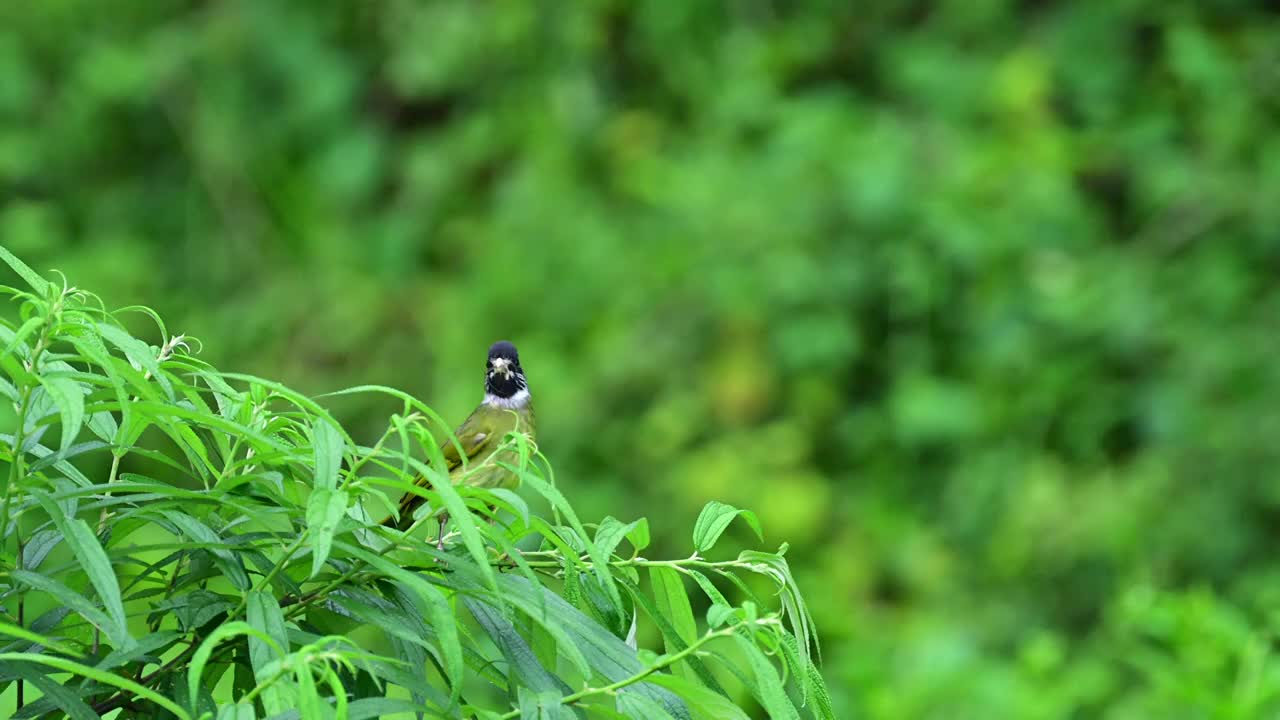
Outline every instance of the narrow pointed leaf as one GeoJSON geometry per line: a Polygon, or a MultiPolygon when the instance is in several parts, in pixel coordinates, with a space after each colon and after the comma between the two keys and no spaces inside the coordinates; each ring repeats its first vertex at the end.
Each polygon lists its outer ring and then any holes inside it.
{"type": "Polygon", "coordinates": [[[10,661],[32,663],[50,667],[118,688],[168,711],[181,720],[190,720],[190,715],[186,710],[161,694],[152,689],[133,681],[110,672],[99,670],[68,659],[55,656],[30,653],[0,653],[0,662],[10,661]]]}
{"type": "MultiPolygon", "coordinates": [[[[175,510],[162,510],[161,514],[180,529],[183,534],[195,541],[215,545],[223,545],[223,540],[208,526],[191,516],[175,510]]],[[[218,547],[210,550],[224,572],[237,588],[246,590],[251,586],[242,563],[235,553],[225,548],[218,547]]]]}
{"type": "Polygon", "coordinates": [[[607,516],[600,524],[596,532],[595,541],[600,550],[601,554],[607,557],[611,556],[623,539],[640,525],[641,521],[637,520],[630,523],[624,524],[611,516],[607,516]]]}
{"type": "MultiPolygon", "coordinates": [[[[580,648],[593,670],[613,683],[635,675],[644,669],[636,650],[612,633],[547,589],[531,586],[524,577],[502,575],[503,587],[510,594],[526,597],[539,592],[543,593],[547,612],[555,626],[563,628],[574,646],[580,648]]],[[[681,720],[689,718],[688,709],[678,697],[668,691],[648,683],[639,683],[633,686],[634,690],[659,703],[672,716],[681,720]]]]}
{"type": "Polygon", "coordinates": [[[11,673],[35,686],[43,696],[40,701],[27,706],[13,716],[15,720],[32,717],[37,713],[42,717],[50,717],[50,706],[57,707],[73,720],[99,720],[100,716],[74,692],[69,689],[61,682],[49,677],[45,668],[39,665],[7,662],[0,664],[0,672],[11,673]]]}
{"type": "Polygon", "coordinates": [[[56,405],[61,419],[61,453],[66,452],[80,432],[84,418],[84,393],[81,384],[69,378],[41,376],[39,381],[56,405]]]}
{"type": "Polygon", "coordinates": [[[492,639],[509,665],[511,671],[519,680],[521,686],[537,692],[549,691],[566,695],[572,692],[570,686],[548,669],[542,666],[532,649],[511,623],[492,606],[482,601],[464,597],[464,603],[478,623],[492,639]]]}
{"type": "Polygon", "coordinates": [[[628,718],[643,718],[647,720],[675,720],[664,707],[643,695],[624,689],[617,694],[617,710],[628,718]]]}
{"type": "Polygon", "coordinates": [[[751,720],[746,712],[722,695],[676,675],[659,674],[650,679],[653,683],[676,693],[689,704],[696,717],[700,720],[751,720]]]}
{"type": "Polygon", "coordinates": [[[111,620],[110,626],[103,628],[117,648],[127,649],[133,646],[135,641],[129,634],[119,583],[107,554],[96,537],[83,520],[66,517],[52,499],[43,492],[33,490],[33,494],[48,513],[90,581],[111,620]]]}
{"type": "Polygon", "coordinates": [[[592,569],[616,609],[618,615],[626,614],[616,583],[610,571],[609,558],[595,542],[586,539],[590,537],[565,497],[555,486],[545,480],[536,473],[518,468],[510,468],[518,472],[523,482],[533,488],[551,503],[553,507],[563,514],[573,529],[582,540],[592,561],[592,569]]]}
{"type": "MultiPolygon", "coordinates": [[[[270,678],[270,667],[288,652],[289,645],[283,613],[275,597],[263,591],[250,591],[246,606],[247,623],[262,633],[263,637],[250,636],[248,642],[250,661],[256,681],[263,682],[270,678]]],[[[269,716],[281,712],[288,707],[275,685],[263,691],[263,707],[269,716]]]]}
{"type": "Polygon", "coordinates": [[[339,522],[344,517],[348,501],[348,494],[344,491],[327,488],[321,488],[314,491],[309,498],[306,515],[312,551],[312,563],[311,576],[314,577],[324,565],[328,558],[339,522]]]}
{"type": "Polygon", "coordinates": [[[48,294],[50,283],[33,270],[2,245],[0,245],[0,258],[24,280],[39,295],[44,296],[48,294]]]}
{"type": "MultiPolygon", "coordinates": [[[[667,653],[677,652],[684,649],[697,640],[697,628],[690,602],[680,575],[676,570],[665,567],[655,566],[650,569],[650,578],[658,610],[670,623],[680,642],[673,642],[673,638],[664,638],[667,653]]],[[[687,663],[682,662],[677,665],[677,670],[692,680],[696,676],[687,663]]]]}
{"type": "Polygon", "coordinates": [[[693,534],[694,547],[699,552],[706,552],[714,546],[733,519],[740,516],[759,537],[763,539],[762,529],[756,516],[752,511],[739,509],[727,504],[711,500],[703,509],[695,523],[693,534]]]}
{"type": "Polygon", "coordinates": [[[759,647],[749,639],[741,635],[733,636],[749,663],[755,680],[754,685],[751,689],[772,720],[799,720],[799,713],[787,695],[775,668],[759,647]]]}
{"type": "Polygon", "coordinates": [[[312,438],[314,451],[315,475],[314,484],[317,489],[336,489],[345,445],[343,436],[332,424],[324,420],[320,420],[314,425],[312,438]]]}

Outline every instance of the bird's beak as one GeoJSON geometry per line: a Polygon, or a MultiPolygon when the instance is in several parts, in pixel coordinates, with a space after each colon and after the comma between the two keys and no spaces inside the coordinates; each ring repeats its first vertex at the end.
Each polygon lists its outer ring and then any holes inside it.
{"type": "Polygon", "coordinates": [[[495,374],[500,373],[505,377],[509,377],[511,373],[510,365],[510,361],[504,358],[495,358],[493,361],[493,369],[495,374]]]}

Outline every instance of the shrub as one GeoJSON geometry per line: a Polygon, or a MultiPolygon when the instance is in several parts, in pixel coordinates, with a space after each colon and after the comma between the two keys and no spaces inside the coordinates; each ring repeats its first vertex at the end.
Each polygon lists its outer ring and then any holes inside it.
{"type": "Polygon", "coordinates": [[[506,438],[521,458],[517,471],[535,506],[515,492],[452,486],[436,440],[447,427],[423,402],[390,387],[361,386],[334,394],[382,394],[399,406],[373,444],[361,444],[317,401],[270,380],[218,371],[192,356],[186,336],[170,334],[157,314],[141,307],[108,313],[92,294],[42,278],[1,247],[0,255],[31,289],[2,288],[19,303],[19,319],[0,323],[0,390],[13,409],[0,442],[8,470],[0,516],[0,596],[4,601],[0,674],[15,689],[16,718],[128,716],[192,718],[360,718],[402,716],[501,718],[745,718],[755,702],[774,718],[832,716],[817,662],[815,633],[782,549],[716,560],[706,557],[735,518],[761,532],[754,514],[712,501],[693,527],[693,553],[684,559],[654,560],[641,555],[650,540],[647,520],[583,522],[555,484],[549,463],[524,436],[506,438]],[[429,507],[450,513],[451,528],[438,549],[425,514],[403,533],[378,522],[425,475],[429,507]],[[156,322],[159,341],[149,345],[121,324],[124,313],[142,313],[156,322]],[[636,647],[640,635],[661,643],[660,651],[636,647]],[[710,604],[701,621],[692,608],[710,604]],[[185,482],[157,480],[176,472],[185,482]]]}

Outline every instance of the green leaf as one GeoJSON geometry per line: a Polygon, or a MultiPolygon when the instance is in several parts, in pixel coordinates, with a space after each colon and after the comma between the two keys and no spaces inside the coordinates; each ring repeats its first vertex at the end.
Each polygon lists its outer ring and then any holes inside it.
{"type": "Polygon", "coordinates": [[[597,577],[590,575],[583,575],[580,581],[580,588],[583,597],[586,601],[586,608],[593,617],[600,621],[602,625],[619,638],[625,638],[628,633],[632,617],[632,608],[627,607],[627,603],[623,602],[621,611],[610,599],[602,587],[597,577]]]}
{"type": "Polygon", "coordinates": [[[202,589],[196,589],[186,593],[180,594],[156,604],[154,608],[158,611],[165,610],[171,611],[183,629],[189,631],[201,628],[219,615],[228,612],[235,606],[230,597],[202,589]]]}
{"type": "Polygon", "coordinates": [[[558,657],[557,643],[555,636],[539,623],[530,621],[527,628],[523,630],[540,663],[545,667],[557,667],[558,657]]]}
{"type": "MultiPolygon", "coordinates": [[[[593,670],[613,683],[640,673],[644,668],[636,650],[575,608],[559,596],[542,587],[533,586],[523,577],[502,575],[502,582],[507,594],[531,602],[529,598],[537,593],[543,593],[547,613],[551,620],[550,627],[563,629],[573,646],[580,649],[593,670]]],[[[682,720],[689,717],[688,711],[681,700],[670,692],[646,683],[640,683],[630,687],[663,706],[668,713],[682,720]]]]}
{"type": "Polygon", "coordinates": [[[609,556],[600,549],[597,544],[586,539],[590,537],[579,520],[576,513],[560,491],[553,485],[537,475],[524,469],[511,467],[521,478],[523,483],[527,484],[549,501],[556,510],[564,515],[573,529],[582,540],[592,561],[592,570],[600,582],[616,610],[617,615],[623,616],[627,615],[615,582],[610,571],[609,556]]]}
{"type": "Polygon", "coordinates": [[[427,479],[432,488],[438,493],[453,522],[458,528],[464,544],[488,586],[497,594],[497,581],[487,553],[482,535],[476,526],[472,514],[455,488],[449,476],[413,458],[409,458],[411,464],[417,472],[427,479]]]}
{"type": "Polygon", "coordinates": [[[0,673],[15,676],[35,686],[43,696],[40,701],[31,704],[12,716],[14,719],[34,717],[38,712],[41,717],[49,717],[50,706],[57,707],[63,711],[73,720],[100,720],[100,716],[77,695],[66,687],[64,683],[49,677],[44,668],[38,665],[3,662],[0,666],[0,673]]]}
{"type": "Polygon", "coordinates": [[[348,708],[348,720],[373,720],[398,714],[411,714],[417,712],[422,712],[426,709],[420,704],[398,699],[369,697],[352,701],[348,708]]]}
{"type": "Polygon", "coordinates": [[[315,489],[308,500],[306,516],[312,552],[312,564],[311,577],[315,576],[324,565],[328,558],[334,537],[339,523],[345,514],[349,498],[345,491],[327,488],[315,489]]]}
{"type": "MultiPolygon", "coordinates": [[[[533,717],[562,717],[561,712],[557,711],[550,715],[542,714],[549,707],[540,702],[530,704],[523,692],[531,691],[548,700],[553,708],[562,707],[558,699],[573,691],[564,681],[541,664],[529,645],[512,624],[488,603],[470,598],[462,598],[468,610],[497,646],[512,673],[520,681],[522,716],[526,714],[530,707],[539,707],[539,712],[533,717]]],[[[580,717],[579,712],[574,712],[570,717],[580,717]]]]}
{"type": "Polygon", "coordinates": [[[127,357],[132,365],[149,373],[152,379],[158,382],[164,390],[166,395],[172,401],[174,397],[171,385],[168,379],[161,371],[155,350],[144,342],[134,337],[121,328],[111,324],[103,323],[98,326],[98,330],[103,339],[115,346],[127,357]]]}
{"type": "Polygon", "coordinates": [[[448,600],[440,590],[430,583],[417,576],[413,580],[401,586],[418,600],[418,607],[436,634],[438,647],[443,657],[444,670],[451,689],[450,703],[451,707],[458,702],[465,678],[465,667],[462,646],[458,632],[457,621],[448,600]]]}
{"type": "Polygon", "coordinates": [[[463,651],[453,610],[445,596],[432,584],[424,581],[420,583],[415,583],[409,588],[420,601],[427,619],[437,636],[438,648],[443,656],[445,675],[450,687],[450,705],[454,706],[458,702],[465,679],[465,664],[463,651]]]}
{"type": "MultiPolygon", "coordinates": [[[[257,629],[245,622],[233,621],[217,627],[205,638],[192,656],[187,672],[187,681],[186,688],[188,700],[194,710],[200,694],[204,670],[218,644],[228,639],[241,635],[257,638],[269,643],[274,643],[273,639],[263,631],[257,629]]],[[[181,711],[181,717],[188,717],[187,712],[181,711]]]]}
{"type": "Polygon", "coordinates": [[[739,509],[727,504],[712,500],[704,507],[696,521],[693,532],[693,541],[695,549],[699,552],[706,552],[713,547],[735,517],[741,516],[758,536],[763,540],[762,529],[756,516],[752,511],[739,509]]]}
{"type": "Polygon", "coordinates": [[[730,605],[717,603],[710,606],[707,612],[707,619],[709,627],[716,629],[722,626],[736,614],[736,609],[730,605]]]}
{"type": "Polygon", "coordinates": [[[43,646],[71,656],[76,656],[80,653],[69,645],[65,644],[58,640],[45,637],[31,630],[4,622],[0,622],[0,634],[43,646]]]}
{"type": "MultiPolygon", "coordinates": [[[[188,467],[198,473],[201,477],[206,479],[218,470],[211,461],[206,447],[190,426],[186,424],[165,425],[162,429],[168,433],[188,457],[188,467]]],[[[205,484],[206,488],[209,484],[206,480],[205,484]]]]}
{"type": "Polygon", "coordinates": [[[819,720],[834,720],[834,714],[829,693],[821,673],[809,656],[801,656],[796,638],[788,633],[782,633],[781,638],[782,653],[794,676],[798,676],[801,689],[802,705],[811,707],[813,715],[819,720]]]}
{"type": "MultiPolygon", "coordinates": [[[[785,615],[789,620],[799,643],[798,649],[800,657],[807,663],[811,652],[821,658],[821,652],[818,639],[813,632],[813,622],[806,604],[791,573],[789,564],[783,555],[786,549],[785,544],[777,554],[746,550],[739,553],[739,560],[750,564],[753,570],[769,577],[778,585],[785,615]]],[[[807,697],[807,687],[803,687],[803,697],[807,697]]]]}
{"type": "MultiPolygon", "coordinates": [[[[524,616],[547,632],[553,638],[558,655],[563,656],[582,676],[590,676],[594,670],[593,664],[581,646],[578,637],[569,626],[578,622],[585,622],[599,629],[592,620],[579,614],[575,617],[568,617],[551,612],[547,605],[548,594],[530,592],[528,588],[537,587],[523,578],[518,578],[526,590],[522,592],[511,592],[509,588],[505,588],[504,600],[524,614],[524,616]]],[[[504,574],[503,581],[516,579],[504,574]]]]}
{"type": "Polygon", "coordinates": [[[337,542],[343,551],[367,563],[402,585],[421,601],[421,606],[437,635],[441,652],[444,657],[445,671],[453,690],[451,703],[456,702],[463,680],[463,650],[458,633],[458,626],[448,602],[440,590],[422,577],[401,567],[381,556],[370,552],[364,548],[337,542]]]}
{"type": "Polygon", "coordinates": [[[63,533],[53,529],[43,529],[32,534],[25,544],[22,561],[23,568],[29,570],[37,570],[50,553],[63,540],[63,533]]]}
{"type": "Polygon", "coordinates": [[[8,355],[20,349],[20,356],[25,359],[29,359],[31,350],[26,341],[30,336],[46,322],[46,318],[40,314],[27,319],[20,328],[9,337],[8,328],[4,328],[0,338],[8,337],[7,343],[1,354],[8,355]]]}
{"type": "Polygon", "coordinates": [[[90,581],[111,620],[110,625],[102,628],[117,648],[128,649],[136,642],[129,634],[119,583],[109,559],[97,538],[83,520],[66,517],[54,501],[45,492],[33,491],[33,495],[48,513],[90,581]]]}
{"type": "MultiPolygon", "coordinates": [[[[624,578],[619,580],[634,597],[636,604],[643,608],[646,613],[658,628],[662,635],[669,653],[683,651],[689,645],[676,631],[669,617],[660,610],[656,601],[640,590],[637,584],[624,578]]],[[[683,674],[686,669],[692,670],[692,674],[699,681],[716,692],[723,694],[724,690],[703,661],[696,654],[687,657],[674,665],[675,669],[683,674]]]]}
{"type": "Polygon", "coordinates": [[[115,627],[114,621],[104,612],[83,596],[54,579],[37,573],[15,569],[10,572],[12,580],[28,585],[37,590],[50,594],[58,600],[67,608],[80,615],[92,625],[104,630],[111,627],[108,638],[114,633],[120,634],[122,631],[115,627]]]}
{"type": "Polygon", "coordinates": [[[645,696],[625,688],[616,695],[617,711],[630,718],[642,718],[646,720],[675,720],[664,707],[645,696]]]}
{"type": "Polygon", "coordinates": [[[144,658],[148,658],[153,661],[158,660],[157,652],[182,637],[181,633],[174,631],[164,631],[147,635],[140,639],[134,647],[126,650],[117,649],[110,653],[94,666],[99,670],[110,670],[144,658]]]}
{"type": "Polygon", "coordinates": [[[114,440],[119,428],[115,418],[112,413],[106,411],[93,413],[86,424],[93,433],[104,441],[109,443],[114,440]]]}
{"type": "Polygon", "coordinates": [[[16,387],[6,379],[0,376],[0,397],[3,397],[11,402],[17,402],[19,399],[19,394],[16,387]]]}
{"type": "MultiPolygon", "coordinates": [[[[101,368],[113,388],[121,416],[121,425],[128,427],[132,424],[132,413],[127,392],[116,361],[109,353],[100,336],[94,332],[70,336],[66,339],[79,351],[80,355],[101,368]]],[[[101,432],[117,424],[110,412],[97,413],[107,417],[90,421],[90,427],[102,436],[101,432]]],[[[112,436],[102,438],[110,443],[118,439],[114,432],[112,436]]]]}
{"type": "MultiPolygon", "coordinates": [[[[271,594],[260,591],[252,591],[247,595],[246,610],[247,623],[262,633],[262,637],[250,635],[248,642],[250,661],[256,680],[260,683],[270,679],[270,668],[278,663],[281,657],[288,653],[289,643],[283,614],[277,601],[271,594]]],[[[284,711],[290,706],[282,696],[277,686],[273,685],[263,692],[263,706],[268,715],[273,715],[284,711]]]]}
{"type": "Polygon", "coordinates": [[[65,453],[80,432],[84,418],[84,390],[81,384],[69,378],[56,376],[40,376],[40,382],[57,407],[61,418],[61,452],[65,453]]]}
{"type": "Polygon", "coordinates": [[[293,675],[298,694],[298,707],[301,717],[307,720],[314,718],[320,720],[327,717],[323,713],[327,706],[320,697],[310,665],[304,661],[299,661],[297,652],[290,658],[296,661],[292,664],[294,671],[293,675]]]}
{"type": "Polygon", "coordinates": [[[606,516],[600,523],[595,536],[595,542],[599,549],[601,554],[607,557],[611,556],[621,541],[625,538],[641,524],[642,520],[634,521],[625,525],[611,516],[606,516]]]}
{"type": "Polygon", "coordinates": [[[315,470],[314,487],[322,489],[336,489],[345,445],[343,435],[328,421],[319,418],[313,428],[312,438],[314,453],[315,470]]]}
{"type": "Polygon", "coordinates": [[[655,674],[650,681],[674,692],[689,704],[695,716],[701,720],[750,720],[748,714],[721,694],[698,685],[681,676],[662,674],[655,674]]]}
{"type": "Polygon", "coordinates": [[[102,671],[61,657],[29,653],[0,653],[0,662],[9,661],[30,663],[52,667],[63,672],[70,673],[123,690],[137,697],[152,703],[175,715],[180,720],[190,720],[191,717],[186,710],[152,689],[110,672],[102,671]]]}
{"type": "Polygon", "coordinates": [[[530,521],[530,514],[527,502],[518,494],[510,490],[502,488],[492,488],[487,491],[501,500],[500,505],[504,506],[514,514],[519,517],[524,525],[529,525],[530,521]]]}
{"type": "Polygon", "coordinates": [[[772,720],[799,720],[799,713],[787,695],[780,679],[773,665],[758,646],[748,638],[741,635],[733,635],[741,651],[747,658],[753,672],[755,684],[750,688],[772,720]]]}
{"type": "Polygon", "coordinates": [[[642,551],[650,545],[650,526],[647,518],[642,518],[631,524],[632,529],[627,532],[626,538],[632,545],[636,552],[642,551]]]}
{"type": "Polygon", "coordinates": [[[521,686],[518,691],[518,707],[520,720],[564,720],[582,716],[581,712],[567,707],[562,703],[561,694],[555,691],[546,691],[536,692],[521,686]]]}
{"type": "MultiPolygon", "coordinates": [[[[210,528],[195,518],[175,510],[160,510],[161,514],[180,529],[182,533],[193,540],[215,546],[225,545],[224,540],[210,528]]],[[[251,585],[242,563],[235,553],[223,547],[212,547],[210,551],[228,578],[238,589],[247,590],[251,585]]]]}
{"type": "MultiPolygon", "coordinates": [[[[426,717],[435,718],[451,717],[443,710],[449,706],[449,701],[435,686],[435,681],[428,678],[425,671],[429,664],[427,651],[419,645],[399,641],[393,638],[392,642],[395,652],[395,660],[370,660],[365,664],[371,677],[408,689],[414,702],[428,708],[426,717]]],[[[496,687],[505,689],[506,676],[499,674],[490,660],[473,652],[467,656],[478,676],[496,687]]]]}
{"type": "Polygon", "coordinates": [[[44,279],[7,249],[0,245],[0,258],[11,268],[40,296],[48,296],[50,283],[44,279]]]}
{"type": "Polygon", "coordinates": [[[218,713],[215,720],[256,720],[256,712],[255,707],[251,704],[237,704],[231,705],[223,705],[218,708],[218,713]]]}
{"type": "Polygon", "coordinates": [[[723,594],[715,586],[707,576],[700,572],[695,570],[690,570],[688,573],[695,581],[706,596],[711,600],[713,605],[731,606],[723,594]]]}
{"type": "MultiPolygon", "coordinates": [[[[697,640],[697,629],[691,605],[679,572],[670,568],[655,566],[650,568],[650,578],[659,612],[670,622],[675,633],[683,644],[673,643],[671,638],[664,638],[666,652],[671,653],[683,650],[697,640]]],[[[677,664],[677,670],[690,679],[697,676],[685,661],[677,664]]]]}
{"type": "Polygon", "coordinates": [[[511,623],[489,604],[473,598],[464,598],[463,602],[481,627],[493,641],[509,665],[510,670],[520,682],[520,686],[538,692],[552,692],[565,696],[573,690],[550,670],[542,666],[532,649],[511,623]]]}
{"type": "Polygon", "coordinates": [[[417,600],[410,595],[405,587],[400,586],[398,596],[407,602],[396,603],[368,590],[357,587],[346,587],[333,591],[329,597],[328,608],[353,620],[382,629],[388,635],[424,648],[432,647],[430,641],[434,633],[425,621],[417,600]]]}

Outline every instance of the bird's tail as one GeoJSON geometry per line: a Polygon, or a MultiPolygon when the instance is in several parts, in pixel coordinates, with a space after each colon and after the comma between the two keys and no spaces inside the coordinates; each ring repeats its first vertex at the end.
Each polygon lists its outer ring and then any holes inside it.
{"type": "MultiPolygon", "coordinates": [[[[379,525],[405,530],[412,522],[413,512],[424,502],[424,498],[412,492],[406,492],[400,499],[398,503],[398,512],[394,514],[389,514],[380,521],[379,525]]],[[[415,486],[426,487],[428,483],[424,476],[420,476],[414,480],[415,486]]]]}

